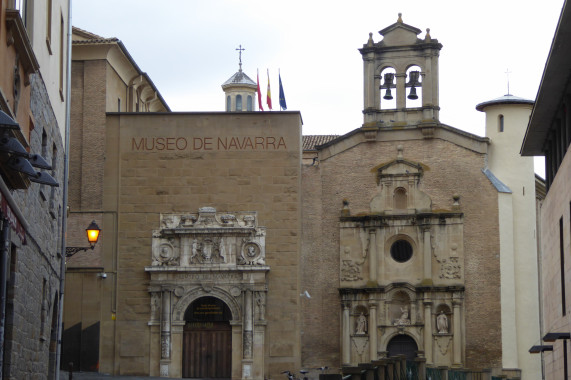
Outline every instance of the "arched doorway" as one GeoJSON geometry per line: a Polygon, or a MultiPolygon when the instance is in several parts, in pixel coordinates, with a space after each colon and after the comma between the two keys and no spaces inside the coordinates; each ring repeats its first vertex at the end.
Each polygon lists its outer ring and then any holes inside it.
{"type": "Polygon", "coordinates": [[[390,340],[387,346],[388,357],[399,355],[405,355],[407,360],[411,360],[415,358],[418,347],[416,343],[413,338],[407,335],[397,335],[390,340]]]}
{"type": "Polygon", "coordinates": [[[224,378],[229,379],[231,375],[231,330],[230,321],[232,317],[229,307],[221,300],[215,297],[201,297],[193,302],[186,311],[184,316],[185,322],[183,344],[183,361],[182,365],[184,378],[224,378]]]}

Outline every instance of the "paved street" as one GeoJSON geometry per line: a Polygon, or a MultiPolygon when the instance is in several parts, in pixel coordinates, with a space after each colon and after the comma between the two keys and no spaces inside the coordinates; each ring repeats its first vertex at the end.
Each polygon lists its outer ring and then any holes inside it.
{"type": "MultiPolygon", "coordinates": [[[[73,380],[97,380],[101,379],[110,380],[153,380],[166,379],[159,377],[133,376],[112,376],[107,374],[103,374],[90,372],[74,372],[72,375],[73,380]]],[[[60,380],[69,380],[69,373],[66,371],[60,371],[60,380]]]]}

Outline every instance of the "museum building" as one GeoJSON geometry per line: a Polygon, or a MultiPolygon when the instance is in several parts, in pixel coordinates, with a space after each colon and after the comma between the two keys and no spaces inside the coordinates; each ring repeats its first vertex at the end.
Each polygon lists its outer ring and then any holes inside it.
{"type": "Polygon", "coordinates": [[[141,72],[120,42],[74,29],[72,91],[72,161],[70,175],[76,187],[70,193],[70,238],[79,237],[85,222],[94,218],[102,229],[100,241],[93,252],[79,253],[68,261],[64,326],[64,360],[79,363],[81,369],[105,373],[170,377],[251,379],[280,378],[282,371],[326,366],[333,369],[397,355],[423,359],[427,365],[491,370],[495,374],[534,380],[541,374],[540,359],[526,352],[539,338],[538,301],[537,279],[536,198],[533,159],[519,157],[519,146],[533,102],[510,95],[479,104],[476,109],[486,113],[486,137],[480,137],[440,123],[438,59],[442,45],[429,34],[404,23],[400,15],[397,22],[380,31],[382,39],[375,43],[372,33],[360,50],[364,66],[364,118],[362,126],[342,136],[302,136],[301,112],[255,112],[256,85],[241,69],[223,84],[225,112],[171,112],[149,78],[141,72]]]}

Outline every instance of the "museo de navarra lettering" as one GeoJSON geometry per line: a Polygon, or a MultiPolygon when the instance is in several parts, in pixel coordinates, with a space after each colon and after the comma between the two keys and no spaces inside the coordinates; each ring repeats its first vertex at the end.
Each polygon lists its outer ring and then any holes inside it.
{"type": "Polygon", "coordinates": [[[236,136],[232,137],[133,137],[131,140],[131,149],[134,151],[258,151],[287,150],[285,139],[283,137],[267,136],[236,136]]]}

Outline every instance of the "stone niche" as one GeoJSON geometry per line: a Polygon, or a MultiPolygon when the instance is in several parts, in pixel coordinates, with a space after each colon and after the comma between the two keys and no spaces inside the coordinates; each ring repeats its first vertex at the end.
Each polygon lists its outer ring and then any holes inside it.
{"type": "Polygon", "coordinates": [[[196,213],[172,213],[160,215],[160,228],[152,232],[151,265],[144,269],[149,274],[150,312],[148,323],[151,329],[151,375],[167,377],[182,377],[186,341],[183,337],[186,326],[192,320],[186,320],[187,311],[193,303],[205,297],[213,297],[226,305],[229,311],[229,323],[231,331],[231,379],[264,379],[264,363],[266,319],[265,314],[267,294],[267,275],[270,269],[265,263],[265,244],[266,228],[258,226],[257,212],[217,212],[213,207],[203,207],[196,213]]]}

